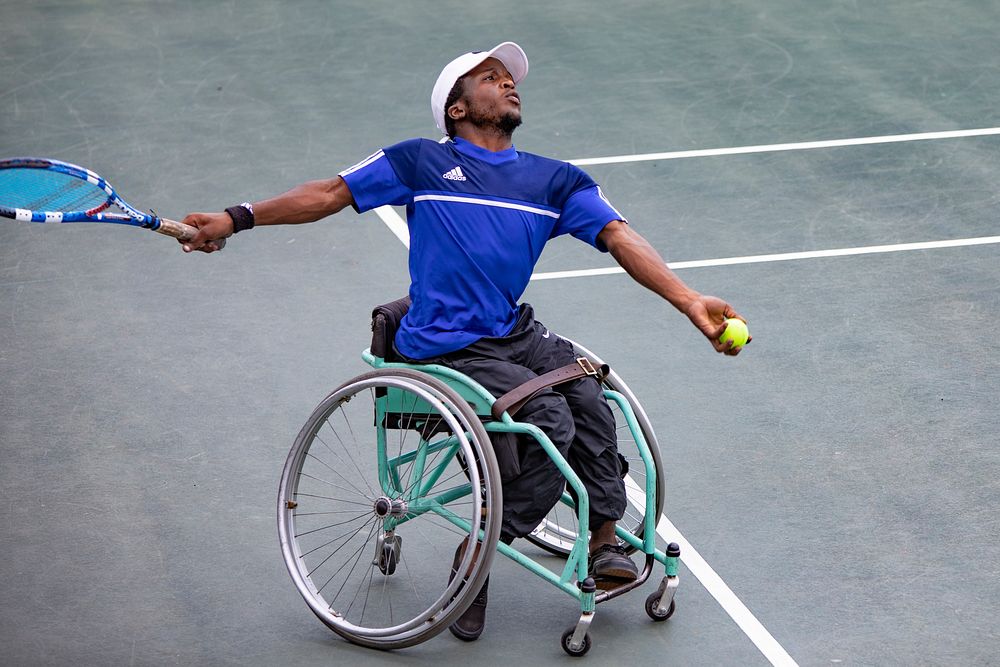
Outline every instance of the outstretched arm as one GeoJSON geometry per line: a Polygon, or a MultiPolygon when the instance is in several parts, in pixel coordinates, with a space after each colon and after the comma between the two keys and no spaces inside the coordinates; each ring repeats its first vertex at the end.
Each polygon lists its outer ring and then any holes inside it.
{"type": "Polygon", "coordinates": [[[730,355],[737,355],[741,348],[733,349],[731,342],[721,343],[719,338],[725,330],[724,319],[733,317],[743,319],[724,301],[712,296],[703,295],[690,288],[669,268],[656,251],[644,238],[623,221],[613,221],[603,229],[598,238],[622,267],[634,280],[661,296],[687,317],[710,341],[717,351],[730,355]]]}
{"type": "MultiPolygon", "coordinates": [[[[332,179],[307,182],[273,198],[253,203],[255,226],[281,224],[298,224],[315,221],[338,212],[353,203],[352,194],[343,179],[338,176],[332,179]]],[[[217,249],[216,240],[228,237],[233,234],[233,221],[227,212],[214,213],[192,213],[184,218],[183,223],[199,228],[199,232],[192,240],[183,243],[184,252],[197,250],[211,252],[217,249]]]]}

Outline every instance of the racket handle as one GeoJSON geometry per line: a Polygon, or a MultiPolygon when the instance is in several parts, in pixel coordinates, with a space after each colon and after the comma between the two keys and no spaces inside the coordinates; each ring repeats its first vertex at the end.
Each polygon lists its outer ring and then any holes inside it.
{"type": "Polygon", "coordinates": [[[159,233],[173,237],[183,241],[187,241],[193,238],[197,232],[197,228],[179,222],[164,218],[160,218],[160,226],[155,230],[159,233]]]}
{"type": "MultiPolygon", "coordinates": [[[[190,241],[196,234],[199,230],[192,226],[172,220],[164,218],[160,218],[160,227],[154,231],[179,239],[182,241],[190,241]]],[[[214,241],[220,250],[227,244],[225,238],[214,241]]]]}

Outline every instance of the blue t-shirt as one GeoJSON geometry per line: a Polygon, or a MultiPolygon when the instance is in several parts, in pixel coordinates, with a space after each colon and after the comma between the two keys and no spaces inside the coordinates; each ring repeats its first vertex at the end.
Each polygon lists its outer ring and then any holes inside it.
{"type": "Polygon", "coordinates": [[[413,359],[426,359],[464,348],[483,337],[505,336],[517,321],[518,303],[547,240],[568,233],[606,252],[596,237],[611,220],[625,220],[604,196],[594,181],[579,168],[564,162],[510,149],[494,153],[461,139],[442,143],[416,138],[385,148],[340,174],[350,188],[358,213],[384,205],[405,205],[410,238],[409,264],[411,308],[401,323],[395,341],[398,351],[413,359]]]}

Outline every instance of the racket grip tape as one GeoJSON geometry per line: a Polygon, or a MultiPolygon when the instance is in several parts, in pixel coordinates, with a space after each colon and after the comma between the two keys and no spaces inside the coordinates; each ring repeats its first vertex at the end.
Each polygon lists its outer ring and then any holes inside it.
{"type": "MultiPolygon", "coordinates": [[[[173,237],[183,241],[189,241],[197,234],[198,229],[192,226],[179,222],[164,218],[160,218],[160,226],[155,230],[159,233],[173,237]]],[[[221,250],[226,244],[225,238],[214,241],[221,250]]]]}

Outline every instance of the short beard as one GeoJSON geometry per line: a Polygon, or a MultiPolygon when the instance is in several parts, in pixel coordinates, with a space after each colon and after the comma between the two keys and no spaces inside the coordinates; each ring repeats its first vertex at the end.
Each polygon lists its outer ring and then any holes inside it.
{"type": "Polygon", "coordinates": [[[470,107],[467,114],[466,119],[475,126],[484,130],[490,131],[498,136],[510,138],[517,127],[521,125],[522,119],[519,114],[513,112],[509,112],[498,117],[484,113],[480,113],[480,110],[470,107]]]}
{"type": "Polygon", "coordinates": [[[501,117],[496,126],[498,132],[507,137],[511,137],[515,129],[521,125],[522,119],[520,116],[513,113],[507,113],[501,117]]]}

